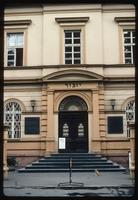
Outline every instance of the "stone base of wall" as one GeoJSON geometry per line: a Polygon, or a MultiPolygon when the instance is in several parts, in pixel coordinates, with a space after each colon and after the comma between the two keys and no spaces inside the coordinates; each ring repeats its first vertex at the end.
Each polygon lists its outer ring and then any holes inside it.
{"type": "Polygon", "coordinates": [[[27,165],[32,163],[33,162],[38,160],[39,159],[41,158],[37,156],[35,157],[34,155],[33,157],[29,156],[30,157],[26,156],[22,156],[20,157],[16,157],[16,161],[17,161],[18,168],[25,167],[27,165]]]}
{"type": "Polygon", "coordinates": [[[123,167],[128,168],[129,167],[129,163],[128,156],[126,155],[120,155],[122,156],[118,155],[104,155],[106,158],[112,161],[117,163],[118,164],[122,165],[123,167]]]}

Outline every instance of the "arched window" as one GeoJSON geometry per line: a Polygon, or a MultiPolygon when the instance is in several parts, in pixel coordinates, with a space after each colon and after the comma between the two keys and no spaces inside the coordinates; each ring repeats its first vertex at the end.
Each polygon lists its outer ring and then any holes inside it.
{"type": "Polygon", "coordinates": [[[16,102],[10,102],[6,104],[5,107],[4,112],[5,110],[4,119],[4,124],[5,122],[8,126],[9,125],[8,137],[11,138],[20,138],[21,136],[21,109],[20,105],[16,102]]]}
{"type": "MultiPolygon", "coordinates": [[[[128,102],[125,108],[126,118],[127,124],[130,122],[135,122],[135,102],[136,101],[132,100],[128,102]]],[[[128,138],[130,135],[130,131],[128,126],[127,128],[127,132],[128,138]]]]}

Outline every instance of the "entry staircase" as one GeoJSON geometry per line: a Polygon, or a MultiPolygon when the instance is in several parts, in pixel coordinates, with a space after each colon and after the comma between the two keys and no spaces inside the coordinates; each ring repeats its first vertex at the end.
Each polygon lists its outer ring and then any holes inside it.
{"type": "Polygon", "coordinates": [[[18,171],[19,173],[24,172],[35,172],[39,173],[46,172],[68,172],[70,169],[70,160],[73,160],[71,161],[72,165],[72,172],[92,172],[96,170],[100,171],[101,172],[125,172],[126,170],[125,168],[100,155],[98,155],[94,153],[62,153],[58,154],[52,154],[51,156],[47,156],[40,159],[37,161],[31,163],[33,164],[28,165],[24,168],[18,169],[18,171]]]}

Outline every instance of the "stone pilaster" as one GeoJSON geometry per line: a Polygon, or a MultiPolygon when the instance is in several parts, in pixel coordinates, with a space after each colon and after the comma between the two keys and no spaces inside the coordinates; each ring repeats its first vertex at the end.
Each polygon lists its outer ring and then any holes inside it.
{"type": "Polygon", "coordinates": [[[46,87],[47,86],[43,85],[42,90],[42,99],[41,97],[42,108],[41,123],[41,155],[45,155],[46,149],[46,144],[47,128],[47,94],[46,87]]]}

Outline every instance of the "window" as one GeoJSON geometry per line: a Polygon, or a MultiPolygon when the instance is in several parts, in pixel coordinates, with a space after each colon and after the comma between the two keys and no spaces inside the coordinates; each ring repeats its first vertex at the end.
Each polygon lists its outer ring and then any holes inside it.
{"type": "Polygon", "coordinates": [[[135,62],[135,31],[133,30],[125,30],[123,31],[124,37],[124,54],[125,64],[134,64],[135,62]]]}
{"type": "Polygon", "coordinates": [[[85,32],[85,27],[88,21],[89,21],[89,17],[85,16],[86,17],[65,17],[55,18],[55,20],[59,25],[61,29],[61,36],[60,57],[60,63],[65,64],[82,64],[86,62],[85,59],[85,36],[84,38],[85,32]]]}
{"type": "Polygon", "coordinates": [[[8,137],[11,138],[20,138],[21,136],[21,108],[19,104],[15,102],[10,102],[6,104],[5,109],[4,122],[8,125],[9,125],[8,137]]]}
{"type": "MultiPolygon", "coordinates": [[[[135,122],[135,102],[136,101],[132,100],[130,101],[129,101],[125,109],[126,117],[127,124],[130,122],[135,122]]],[[[128,126],[127,127],[127,135],[129,138],[130,134],[130,130],[128,126]]]]}
{"type": "Polygon", "coordinates": [[[24,40],[24,36],[23,32],[19,32],[17,33],[7,33],[7,66],[22,66],[23,64],[23,52],[24,40]]]}
{"type": "Polygon", "coordinates": [[[80,30],[66,30],[65,32],[64,30],[65,36],[65,64],[80,64],[81,62],[81,41],[80,36],[81,38],[81,34],[80,30]]]}

